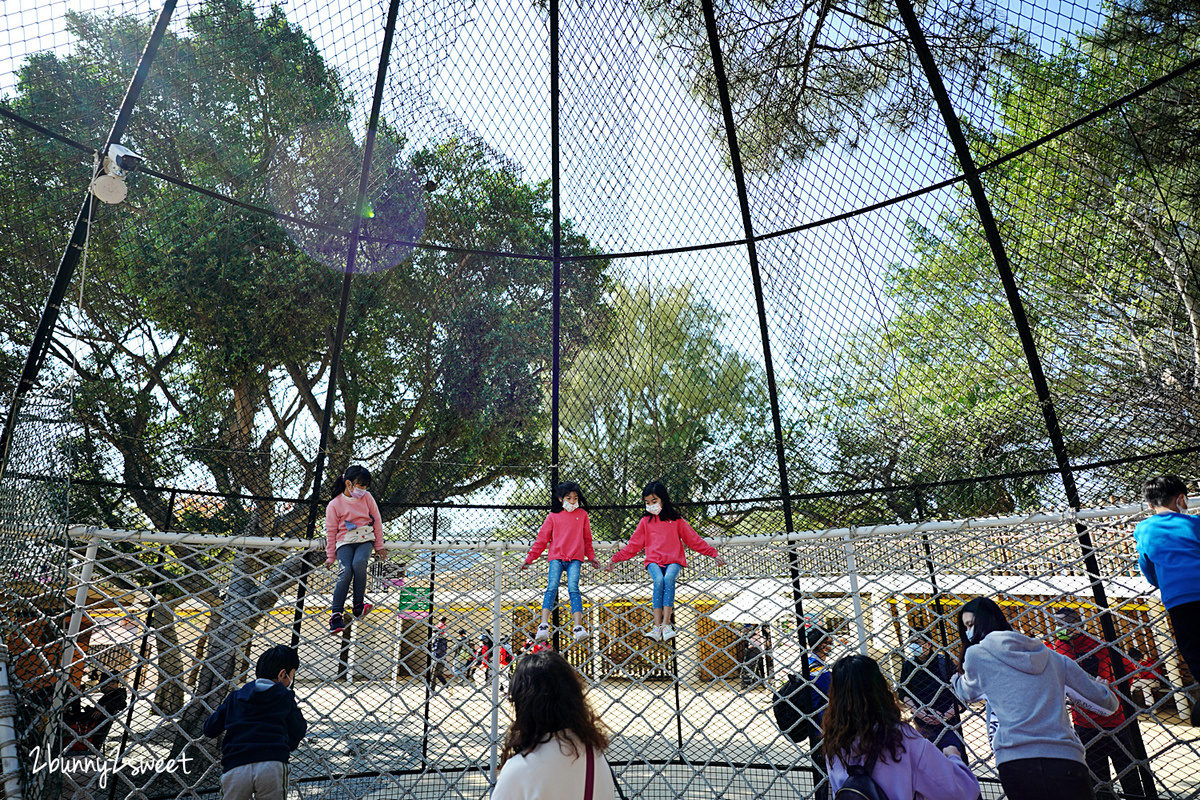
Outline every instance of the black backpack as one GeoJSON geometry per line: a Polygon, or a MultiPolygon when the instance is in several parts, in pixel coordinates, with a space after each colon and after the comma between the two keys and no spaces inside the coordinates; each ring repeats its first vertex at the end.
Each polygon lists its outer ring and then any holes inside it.
{"type": "Polygon", "coordinates": [[[791,740],[798,743],[806,742],[819,733],[813,721],[813,689],[811,684],[806,685],[801,675],[791,674],[785,683],[773,697],[773,712],[780,731],[791,740]]]}
{"type": "Polygon", "coordinates": [[[866,765],[859,764],[847,765],[848,778],[833,796],[833,800],[889,800],[885,792],[871,776],[877,759],[872,758],[866,765]]]}

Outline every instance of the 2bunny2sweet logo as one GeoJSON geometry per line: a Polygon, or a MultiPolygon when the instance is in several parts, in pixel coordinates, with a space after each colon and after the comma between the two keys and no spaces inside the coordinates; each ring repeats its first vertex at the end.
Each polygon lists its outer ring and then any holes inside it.
{"type": "Polygon", "coordinates": [[[51,756],[39,746],[32,749],[30,756],[33,762],[32,774],[36,774],[44,770],[51,774],[58,773],[85,774],[99,776],[99,788],[106,788],[109,778],[121,772],[125,772],[134,777],[152,772],[159,773],[174,773],[178,771],[190,775],[189,763],[192,758],[184,752],[172,758],[141,758],[125,761],[122,754],[115,759],[106,759],[98,756],[72,755],[51,756]]]}

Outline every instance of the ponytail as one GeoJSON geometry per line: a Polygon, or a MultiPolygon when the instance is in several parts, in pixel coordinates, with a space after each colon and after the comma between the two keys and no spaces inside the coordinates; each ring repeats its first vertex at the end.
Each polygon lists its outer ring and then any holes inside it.
{"type": "Polygon", "coordinates": [[[353,484],[360,484],[368,488],[372,482],[372,477],[370,471],[366,468],[360,465],[351,465],[341,475],[333,488],[333,492],[330,498],[332,500],[345,491],[345,484],[348,480],[353,484]]]}

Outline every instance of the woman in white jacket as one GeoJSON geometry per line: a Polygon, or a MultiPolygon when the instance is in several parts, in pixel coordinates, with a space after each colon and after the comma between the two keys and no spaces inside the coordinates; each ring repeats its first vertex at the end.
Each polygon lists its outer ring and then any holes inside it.
{"type": "Polygon", "coordinates": [[[986,699],[988,717],[993,726],[992,743],[1000,780],[1007,796],[1019,800],[1094,800],[1094,789],[1086,766],[1083,747],[1075,734],[1065,703],[1067,692],[1111,714],[1119,705],[1118,699],[1105,683],[1095,680],[1070,659],[1047,648],[1044,643],[1013,631],[998,604],[986,598],[977,598],[964,605],[957,614],[962,651],[959,674],[952,679],[953,690],[965,704],[986,699]]]}
{"type": "Polygon", "coordinates": [[[491,800],[615,800],[616,792],[613,774],[603,754],[609,743],[601,723],[587,701],[581,677],[562,656],[550,649],[522,656],[516,663],[507,697],[513,705],[513,721],[506,735],[501,754],[501,767],[491,800]]]}

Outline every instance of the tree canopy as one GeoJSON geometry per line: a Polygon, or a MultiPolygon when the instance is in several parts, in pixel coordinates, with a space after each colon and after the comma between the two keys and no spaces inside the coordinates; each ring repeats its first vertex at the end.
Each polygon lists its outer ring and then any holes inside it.
{"type": "MultiPolygon", "coordinates": [[[[1020,286],[1071,457],[1076,462],[1103,461],[1190,445],[1195,442],[1200,381],[1200,242],[1197,238],[1197,169],[1193,159],[1196,77],[1191,73],[1176,84],[1039,145],[1034,151],[990,167],[984,174],[987,192],[1020,286]]],[[[909,222],[912,261],[892,265],[883,276],[884,292],[898,311],[885,324],[861,330],[841,353],[834,410],[828,414],[834,457],[826,466],[837,484],[890,486],[1054,467],[1049,441],[1007,303],[970,197],[963,188],[933,226],[909,222]]],[[[969,129],[978,162],[984,165],[1171,70],[1195,44],[1196,31],[1181,22],[1189,12],[1151,4],[1119,7],[1098,31],[1084,31],[1049,57],[1026,47],[1011,55],[993,96],[999,112],[994,130],[969,129]]],[[[960,517],[1061,502],[1059,477],[1052,475],[1004,479],[925,491],[922,511],[913,492],[892,495],[891,506],[861,510],[874,519],[914,519],[929,514],[960,517]]],[[[1132,495],[1145,467],[1136,463],[1083,476],[1084,503],[1132,495]]]]}

